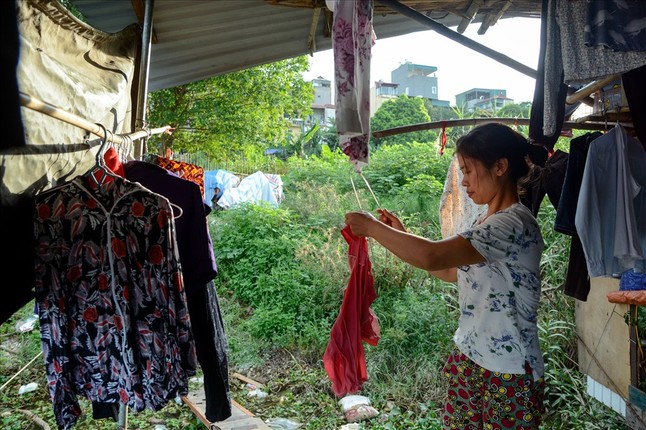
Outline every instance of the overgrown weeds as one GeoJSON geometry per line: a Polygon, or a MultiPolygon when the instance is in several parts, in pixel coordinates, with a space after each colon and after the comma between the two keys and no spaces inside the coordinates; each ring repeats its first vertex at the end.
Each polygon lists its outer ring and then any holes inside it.
{"type": "MultiPolygon", "coordinates": [[[[288,174],[284,177],[286,200],[279,209],[261,205],[244,205],[208,216],[219,270],[216,284],[228,339],[230,372],[238,372],[264,383],[269,396],[262,399],[248,397],[245,384],[231,377],[232,397],[262,418],[287,418],[302,423],[305,430],[332,430],[346,423],[322,365],[322,357],[346,287],[349,273],[346,244],[340,233],[344,211],[361,209],[372,211],[379,206],[359,176],[350,171],[345,154],[323,150],[320,157],[290,160],[288,174]]],[[[378,297],[372,306],[380,321],[381,338],[377,347],[365,346],[369,378],[360,394],[369,397],[381,416],[362,424],[362,429],[439,429],[441,407],[445,389],[440,371],[450,350],[458,316],[456,287],[402,263],[378,244],[370,240],[370,255],[378,297]]],[[[545,200],[538,217],[546,244],[542,261],[543,293],[539,319],[540,338],[546,364],[547,398],[543,429],[615,429],[623,426],[622,417],[586,395],[585,378],[578,370],[573,300],[561,291],[567,267],[569,239],[553,231],[554,208],[545,200]]],[[[411,232],[432,238],[440,238],[438,210],[440,192],[449,157],[440,157],[432,143],[382,149],[374,154],[365,175],[382,207],[395,209],[411,232]]],[[[41,360],[37,361],[0,392],[0,422],[7,429],[28,429],[33,424],[18,409],[25,408],[37,413],[45,422],[54,423],[41,360]],[[38,380],[40,389],[22,396],[16,395],[19,385],[38,380]]],[[[37,331],[18,335],[13,327],[18,320],[33,311],[32,303],[0,327],[2,384],[41,350],[37,331]],[[20,351],[6,351],[12,343],[20,345],[20,351]]],[[[151,428],[161,420],[168,430],[204,428],[186,407],[173,402],[161,411],[130,416],[130,428],[151,428]]],[[[116,424],[109,420],[95,421],[86,412],[76,429],[112,429],[116,424]]],[[[85,412],[92,410],[87,402],[81,404],[85,412]]]]}
{"type": "MultiPolygon", "coordinates": [[[[377,244],[370,242],[370,253],[378,296],[372,307],[380,319],[381,338],[377,347],[365,346],[369,377],[362,391],[382,414],[379,418],[362,424],[364,429],[382,429],[391,428],[424,429],[440,428],[439,419],[445,388],[439,373],[451,347],[458,316],[455,286],[433,279],[425,273],[402,263],[377,244]]],[[[293,260],[299,269],[309,275],[299,294],[313,294],[315,299],[307,301],[301,295],[299,301],[320,305],[318,327],[324,340],[308,332],[307,338],[315,337],[320,344],[307,347],[309,360],[298,370],[317,375],[307,397],[316,398],[321,412],[333,413],[336,400],[331,392],[320,360],[347,280],[345,257],[346,249],[338,233],[344,210],[355,209],[360,204],[364,210],[373,211],[377,206],[369,191],[356,180],[354,189],[347,178],[347,166],[340,164],[334,155],[327,154],[327,159],[313,158],[291,165],[285,183],[291,183],[297,194],[290,201],[288,188],[285,206],[294,217],[289,228],[309,232],[300,236],[298,247],[285,260],[293,260]],[[310,288],[313,284],[320,286],[319,291],[310,288]]],[[[576,428],[618,428],[623,422],[620,416],[587,395],[584,376],[578,371],[574,322],[574,301],[561,292],[567,268],[569,241],[553,230],[555,211],[546,198],[538,216],[546,244],[542,262],[543,298],[539,317],[541,342],[546,360],[547,412],[542,428],[547,429],[576,428]]],[[[406,187],[406,184],[424,183],[430,173],[412,169],[411,177],[400,177],[407,169],[382,174],[376,168],[379,151],[373,157],[367,179],[377,193],[381,206],[390,208],[396,205],[407,227],[415,233],[433,238],[440,237],[438,213],[439,195],[427,187],[406,187]]],[[[324,420],[318,415],[311,415],[312,409],[294,407],[281,412],[304,423],[311,429],[331,429],[344,423],[342,417],[324,420]]],[[[252,287],[254,294],[261,296],[278,281],[271,279],[273,267],[257,265],[254,270],[270,274],[252,287]]],[[[401,154],[389,154],[382,159],[398,163],[415,158],[418,148],[400,147],[401,154]]],[[[423,161],[445,171],[449,162],[435,155],[423,161]]],[[[268,361],[277,346],[285,345],[265,337],[268,361]]],[[[236,289],[227,277],[221,277],[222,295],[236,289]]],[[[313,315],[313,311],[289,305],[295,315],[313,315]]],[[[278,244],[274,249],[276,261],[282,261],[285,247],[278,244]]],[[[227,216],[246,218],[246,209],[230,211],[227,216]]],[[[231,244],[216,242],[214,247],[227,249],[231,244]]],[[[290,380],[281,380],[281,391],[290,384],[290,380]]],[[[217,230],[222,220],[214,219],[213,225],[217,230]]],[[[275,412],[263,410],[262,414],[273,417],[275,412]]],[[[262,370],[257,368],[252,371],[262,378],[262,370]]],[[[274,303],[272,307],[282,307],[285,303],[274,303]]],[[[235,333],[239,328],[229,326],[235,333]]]]}

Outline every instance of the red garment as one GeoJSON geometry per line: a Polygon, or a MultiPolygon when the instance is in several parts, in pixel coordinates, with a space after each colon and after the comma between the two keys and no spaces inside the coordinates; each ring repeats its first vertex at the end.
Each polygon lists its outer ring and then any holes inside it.
{"type": "Polygon", "coordinates": [[[349,282],[345,292],[339,315],[332,328],[329,342],[323,357],[324,365],[329,378],[332,382],[332,388],[336,396],[340,397],[358,392],[368,378],[364,354],[363,341],[375,347],[380,339],[380,329],[378,320],[370,306],[377,296],[371,271],[371,263],[369,259],[367,239],[353,235],[348,225],[341,232],[349,245],[348,260],[351,271],[349,282]]]}
{"type": "Polygon", "coordinates": [[[104,158],[105,164],[111,171],[121,177],[125,177],[124,168],[119,156],[116,150],[110,146],[104,154],[104,158]]]}
{"type": "Polygon", "coordinates": [[[199,187],[203,198],[205,194],[204,185],[205,187],[204,176],[204,168],[190,163],[170,159],[158,156],[155,156],[152,161],[155,164],[178,175],[182,178],[197,183],[199,187]]]}

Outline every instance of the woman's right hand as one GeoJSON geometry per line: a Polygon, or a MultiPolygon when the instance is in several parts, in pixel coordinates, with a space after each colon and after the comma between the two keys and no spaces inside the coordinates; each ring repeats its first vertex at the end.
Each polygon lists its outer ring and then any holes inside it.
{"type": "Polygon", "coordinates": [[[364,211],[356,211],[354,212],[349,212],[345,214],[345,222],[350,228],[353,233],[358,236],[363,237],[369,236],[370,225],[379,222],[373,215],[368,212],[364,211]]]}
{"type": "Polygon", "coordinates": [[[405,232],[406,230],[403,224],[399,218],[391,212],[385,209],[376,209],[379,214],[379,220],[383,223],[397,230],[405,232]]]}

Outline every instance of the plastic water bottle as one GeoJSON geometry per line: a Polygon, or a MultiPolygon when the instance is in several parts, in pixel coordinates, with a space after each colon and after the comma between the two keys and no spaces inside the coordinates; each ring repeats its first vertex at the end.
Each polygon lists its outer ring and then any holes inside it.
{"type": "Polygon", "coordinates": [[[38,388],[38,384],[35,382],[34,382],[24,385],[21,386],[18,391],[18,394],[22,395],[22,394],[30,392],[35,390],[38,388]]]}

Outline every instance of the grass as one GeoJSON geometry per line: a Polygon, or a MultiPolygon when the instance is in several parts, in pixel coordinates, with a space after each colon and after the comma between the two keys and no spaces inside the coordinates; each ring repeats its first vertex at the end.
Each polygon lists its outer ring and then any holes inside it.
{"type": "MultiPolygon", "coordinates": [[[[232,398],[264,420],[282,418],[301,423],[304,430],[332,430],[346,423],[321,361],[348,279],[347,245],[340,234],[344,211],[362,208],[373,211],[376,202],[365,188],[359,187],[356,196],[349,183],[345,156],[326,152],[324,157],[295,162],[284,179],[287,199],[280,209],[258,206],[246,206],[209,215],[209,222],[219,269],[216,285],[229,344],[229,367],[231,374],[237,372],[264,384],[265,398],[249,397],[246,382],[230,377],[232,398]]],[[[361,392],[379,412],[379,417],[360,424],[363,430],[400,429],[438,429],[445,387],[439,372],[452,346],[451,339],[457,325],[457,289],[399,261],[378,244],[370,240],[370,256],[378,296],[372,306],[380,321],[381,338],[377,347],[364,346],[369,377],[361,392]]],[[[546,245],[542,260],[543,290],[539,319],[540,340],[546,363],[547,413],[541,429],[622,429],[623,417],[586,395],[585,375],[578,371],[574,301],[560,290],[566,273],[569,239],[553,231],[554,209],[545,202],[538,216],[546,245]]],[[[435,170],[447,165],[446,160],[426,160],[434,167],[416,170],[413,162],[405,177],[394,175],[401,160],[412,160],[425,149],[416,144],[412,156],[389,151],[372,159],[389,174],[377,182],[378,172],[368,173],[384,207],[398,208],[406,225],[415,233],[434,238],[440,237],[436,184],[429,188],[427,182],[442,175],[435,170]]],[[[12,430],[37,428],[22,410],[31,410],[55,429],[51,404],[46,388],[43,362],[41,356],[0,390],[0,426],[12,430]],[[40,384],[36,391],[18,396],[19,386],[34,381],[40,384]]],[[[39,332],[16,333],[15,323],[33,312],[33,304],[28,304],[0,327],[0,385],[5,383],[40,352],[39,332]]],[[[171,402],[159,412],[129,413],[129,429],[152,429],[159,423],[169,429],[194,430],[204,428],[186,405],[171,402]]],[[[81,401],[84,414],[75,429],[115,429],[113,420],[92,420],[88,401],[81,401]]]]}

